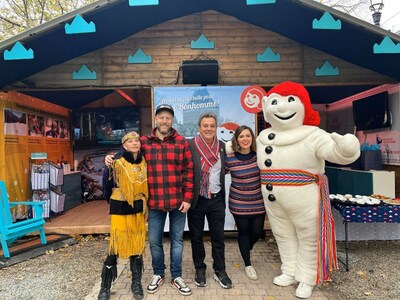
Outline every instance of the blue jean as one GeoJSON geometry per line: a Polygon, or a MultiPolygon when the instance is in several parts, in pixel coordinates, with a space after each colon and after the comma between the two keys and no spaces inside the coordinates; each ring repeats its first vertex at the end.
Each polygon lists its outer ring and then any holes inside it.
{"type": "Polygon", "coordinates": [[[186,219],[186,214],[177,209],[169,212],[149,210],[148,223],[148,232],[153,271],[154,275],[159,275],[163,276],[165,274],[164,251],[163,246],[164,228],[167,215],[169,213],[169,223],[170,249],[170,269],[172,278],[181,277],[182,275],[182,265],[183,243],[183,236],[186,219]]]}

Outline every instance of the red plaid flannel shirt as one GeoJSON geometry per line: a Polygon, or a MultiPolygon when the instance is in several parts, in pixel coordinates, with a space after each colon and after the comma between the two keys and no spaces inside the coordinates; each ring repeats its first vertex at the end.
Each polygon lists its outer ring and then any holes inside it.
{"type": "Polygon", "coordinates": [[[193,195],[193,161],[191,152],[187,141],[183,136],[179,135],[175,129],[172,129],[171,133],[162,140],[155,136],[155,130],[154,128],[151,135],[141,137],[142,148],[148,167],[148,173],[149,195],[148,205],[149,209],[154,210],[169,211],[174,210],[180,207],[182,201],[191,203],[193,195]]]}

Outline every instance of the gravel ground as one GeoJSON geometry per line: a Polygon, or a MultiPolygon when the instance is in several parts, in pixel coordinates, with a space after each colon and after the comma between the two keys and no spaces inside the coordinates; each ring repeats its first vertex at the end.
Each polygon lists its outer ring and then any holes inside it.
{"type": "MultiPolygon", "coordinates": [[[[364,299],[373,300],[400,299],[400,284],[399,286],[400,272],[398,266],[400,259],[400,240],[395,241],[364,241],[350,242],[349,249],[349,272],[347,272],[343,264],[340,265],[339,271],[334,272],[332,276],[332,282],[322,287],[322,291],[326,290],[335,295],[337,295],[337,299],[344,299],[359,300],[364,299]]],[[[345,262],[344,247],[344,242],[338,242],[338,257],[345,262]]]]}
{"type": "Polygon", "coordinates": [[[1,269],[0,270],[0,300],[43,300],[84,299],[86,295],[90,293],[94,285],[100,278],[102,264],[106,254],[108,245],[108,239],[104,236],[100,236],[94,237],[90,235],[86,236],[75,236],[79,243],[53,251],[49,251],[44,255],[1,269]]]}
{"type": "MultiPolygon", "coordinates": [[[[99,281],[102,263],[104,259],[108,244],[108,236],[77,236],[79,243],[43,255],[0,270],[0,300],[37,300],[84,299],[92,290],[94,285],[99,281]]],[[[350,242],[350,271],[346,272],[344,266],[340,263],[340,270],[333,274],[332,282],[324,284],[321,290],[333,296],[329,299],[349,299],[353,300],[366,299],[371,300],[400,299],[400,286],[398,282],[400,278],[397,266],[400,259],[400,241],[370,241],[366,242],[350,242]]],[[[344,242],[338,242],[338,257],[344,260],[344,242]]]]}

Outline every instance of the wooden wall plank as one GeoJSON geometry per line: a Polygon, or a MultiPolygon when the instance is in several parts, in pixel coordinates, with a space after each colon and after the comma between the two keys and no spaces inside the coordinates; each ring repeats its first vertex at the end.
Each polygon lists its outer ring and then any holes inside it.
{"type": "MultiPolygon", "coordinates": [[[[85,86],[90,85],[108,87],[113,87],[143,85],[147,86],[162,85],[174,85],[179,72],[179,68],[183,60],[192,60],[199,56],[217,59],[220,65],[219,72],[219,85],[262,85],[275,84],[285,80],[291,80],[311,84],[373,84],[394,83],[391,79],[375,72],[354,65],[326,53],[309,48],[275,33],[240,21],[234,17],[228,16],[212,11],[207,11],[171,20],[144,30],[122,41],[50,68],[30,77],[29,81],[33,82],[37,87],[52,87],[85,86]],[[78,70],[82,64],[86,64],[92,71],[97,71],[97,80],[72,80],[72,72],[78,70]],[[340,76],[315,76],[315,68],[319,67],[327,60],[340,69],[340,76]],[[256,61],[257,54],[262,53],[267,47],[271,47],[274,52],[281,54],[281,62],[260,63],[256,61]],[[215,43],[215,49],[199,50],[190,48],[191,41],[197,39],[202,32],[207,38],[215,43]],[[152,55],[152,64],[128,64],[128,56],[134,54],[140,47],[147,55],[152,55]]],[[[177,85],[182,85],[182,75],[177,85]]]]}

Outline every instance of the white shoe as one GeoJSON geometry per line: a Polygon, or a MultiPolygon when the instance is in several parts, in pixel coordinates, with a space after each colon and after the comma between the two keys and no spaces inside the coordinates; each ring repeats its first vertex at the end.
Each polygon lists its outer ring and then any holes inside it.
{"type": "Polygon", "coordinates": [[[281,274],[281,275],[274,278],[273,283],[276,285],[284,287],[292,285],[296,282],[294,276],[290,276],[285,274],[281,274]]]}
{"type": "Polygon", "coordinates": [[[256,270],[250,265],[251,266],[246,266],[245,269],[246,275],[252,280],[258,280],[258,276],[256,270]]]}
{"type": "Polygon", "coordinates": [[[300,283],[296,290],[295,296],[302,299],[306,299],[311,297],[312,296],[313,286],[311,286],[305,283],[300,283]]]}

